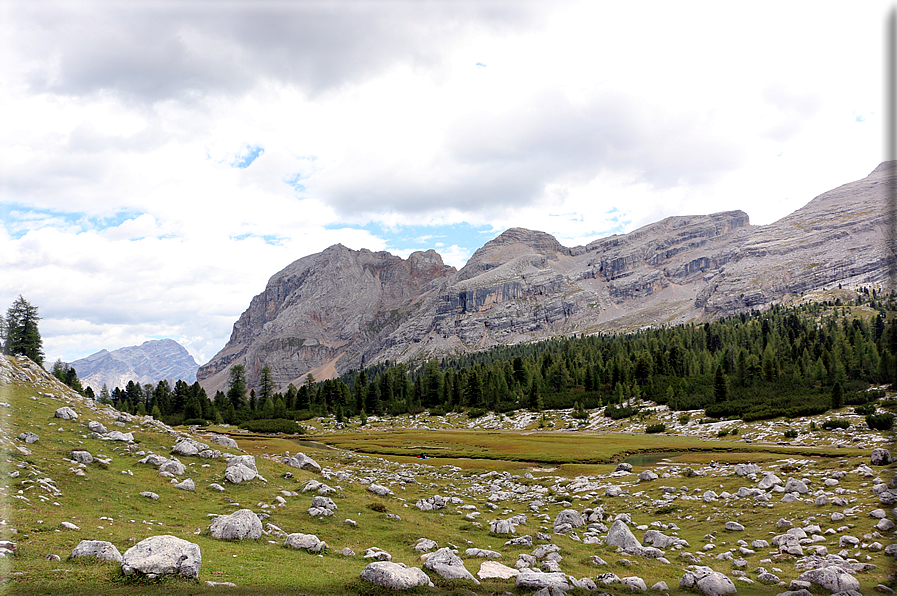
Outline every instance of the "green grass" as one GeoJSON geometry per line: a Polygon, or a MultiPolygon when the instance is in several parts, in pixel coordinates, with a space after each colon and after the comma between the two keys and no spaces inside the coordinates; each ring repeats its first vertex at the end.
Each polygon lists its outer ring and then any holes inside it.
{"type": "MultiPolygon", "coordinates": [[[[815,515],[823,527],[854,525],[850,532],[861,537],[872,525],[865,513],[875,505],[866,479],[848,473],[841,487],[856,492],[862,514],[837,524],[825,523],[819,508],[800,502],[767,509],[748,499],[713,504],[680,499],[660,508],[661,486],[687,487],[690,495],[709,490],[734,492],[752,483],[733,475],[679,476],[628,487],[630,495],[613,499],[572,493],[566,486],[579,475],[609,474],[620,460],[633,453],[666,453],[669,464],[699,468],[712,460],[731,463],[754,461],[786,478],[811,470],[851,470],[868,460],[868,450],[777,446],[663,435],[452,430],[433,431],[400,429],[390,432],[367,430],[315,436],[336,449],[284,437],[233,433],[243,449],[255,455],[259,471],[267,480],[234,485],[223,483],[224,461],[181,456],[197,486],[196,492],[179,491],[121,444],[91,439],[85,425],[94,418],[113,430],[111,422],[77,403],[78,421],[55,421],[51,413],[65,402],[38,395],[63,391],[47,380],[47,385],[16,384],[0,388],[0,401],[10,402],[12,409],[0,408],[0,423],[9,437],[29,429],[41,435],[28,456],[10,448],[0,462],[0,486],[5,486],[0,514],[9,524],[0,528],[0,538],[16,541],[17,555],[0,561],[0,592],[11,594],[81,594],[96,595],[281,594],[382,596],[391,593],[358,580],[365,548],[376,546],[391,553],[395,561],[422,566],[411,546],[422,536],[463,549],[473,546],[502,552],[501,562],[512,567],[518,555],[531,549],[503,546],[508,537],[491,535],[488,520],[524,513],[530,520],[518,533],[550,532],[551,521],[564,508],[560,499],[570,497],[576,510],[601,505],[610,514],[629,512],[637,525],[657,520],[676,522],[692,553],[701,549],[709,532],[717,535],[718,553],[741,537],[723,530],[724,521],[735,519],[751,529],[750,538],[768,538],[779,516],[799,522],[815,515]],[[172,534],[200,545],[203,559],[199,582],[171,578],[155,581],[125,579],[116,564],[66,559],[80,539],[110,540],[123,552],[137,541],[158,534],[172,534]],[[315,533],[331,547],[321,556],[282,547],[282,539],[267,535],[256,541],[221,541],[209,537],[209,514],[229,513],[243,507],[272,515],[268,520],[288,532],[315,533]],[[366,491],[364,486],[282,466],[277,459],[284,451],[308,453],[324,467],[361,475],[360,470],[396,470],[405,465],[416,471],[418,484],[394,485],[395,497],[380,498],[366,491]],[[488,492],[468,493],[476,475],[490,470],[520,475],[515,484],[530,490],[545,486],[540,511],[549,521],[534,516],[526,501],[502,500],[494,512],[486,507],[488,492]],[[316,520],[305,513],[313,494],[286,497],[287,507],[268,507],[281,490],[299,491],[312,477],[343,490],[331,495],[339,508],[334,516],[316,520]],[[475,522],[465,519],[464,512],[453,506],[437,512],[420,512],[413,503],[434,494],[459,495],[482,513],[475,522]],[[84,478],[73,474],[63,456],[76,448],[113,457],[110,466],[87,465],[84,478]],[[63,495],[42,501],[26,481],[46,477],[53,478],[63,495]],[[235,582],[237,588],[205,586],[206,580],[235,582]],[[158,502],[137,495],[143,489],[159,493],[158,502]],[[60,528],[63,520],[78,524],[80,532],[60,528]],[[224,494],[207,488],[212,481],[226,485],[224,494]],[[348,559],[337,552],[347,546],[359,555],[348,559]],[[786,457],[814,462],[789,466],[786,457]],[[432,460],[415,459],[425,447],[432,460]],[[357,529],[343,523],[346,517],[358,521],[357,529]],[[12,498],[20,489],[30,502],[12,498]],[[50,553],[60,555],[62,561],[45,561],[50,553]],[[445,465],[463,468],[449,476],[445,465]],[[387,518],[388,512],[402,516],[399,522],[387,518]],[[371,510],[372,503],[384,506],[382,511],[371,510]]],[[[605,571],[642,577],[649,585],[664,579],[674,595],[686,564],[668,550],[671,566],[629,555],[633,567],[616,566],[621,556],[606,545],[585,545],[566,536],[554,535],[552,540],[562,548],[562,570],[576,577],[592,577],[605,571]],[[588,562],[596,554],[612,564],[598,569],[588,562]]],[[[524,594],[512,582],[490,581],[477,588],[468,582],[448,581],[430,573],[436,587],[413,590],[409,594],[524,594]]],[[[176,439],[136,424],[128,424],[144,450],[167,455],[176,439]]],[[[858,575],[863,593],[886,579],[889,563],[882,553],[870,553],[879,570],[858,575]]],[[[741,594],[776,594],[784,588],[737,584],[741,594]]],[[[783,559],[765,567],[781,567],[783,580],[798,576],[793,559],[783,559]]],[[[702,561],[731,576],[731,563],[704,556],[702,561]]],[[[481,561],[464,557],[468,570],[475,574],[481,561]]],[[[664,470],[664,465],[635,466],[635,470],[664,470]]],[[[753,570],[765,553],[747,558],[753,570]]],[[[896,466],[880,472],[887,479],[896,466]]],[[[607,586],[607,593],[624,593],[607,586]]]]}

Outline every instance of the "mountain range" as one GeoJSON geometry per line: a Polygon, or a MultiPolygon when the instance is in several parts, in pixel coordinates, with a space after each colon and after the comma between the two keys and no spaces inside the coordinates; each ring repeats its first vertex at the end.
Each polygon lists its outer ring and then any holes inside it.
{"type": "Polygon", "coordinates": [[[250,386],[255,386],[263,366],[268,366],[278,387],[300,382],[309,371],[319,380],[383,361],[409,362],[568,334],[605,333],[711,319],[762,308],[790,296],[841,285],[886,287],[894,277],[895,251],[893,204],[897,182],[897,162],[884,162],[866,177],[822,194],[797,211],[769,225],[753,226],[744,211],[670,217],[625,234],[599,238],[584,246],[564,247],[550,234],[519,228],[509,229],[477,250],[460,271],[446,265],[434,250],[414,252],[406,260],[386,252],[352,250],[339,244],[298,260],[276,273],[240,316],[225,347],[197,371],[197,378],[209,394],[226,386],[230,366],[244,364],[250,386]]]}
{"type": "Polygon", "coordinates": [[[71,363],[83,385],[90,386],[97,395],[105,384],[109,391],[116,387],[124,388],[130,380],[142,384],[150,383],[155,384],[164,379],[168,380],[172,385],[179,379],[191,384],[196,381],[196,373],[199,365],[183,346],[171,339],[149,340],[138,346],[123,347],[110,352],[105,349],[71,363]]]}

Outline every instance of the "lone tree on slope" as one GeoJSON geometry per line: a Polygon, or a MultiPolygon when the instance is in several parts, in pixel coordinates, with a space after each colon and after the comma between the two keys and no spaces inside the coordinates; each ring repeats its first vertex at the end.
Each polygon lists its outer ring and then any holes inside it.
{"type": "Polygon", "coordinates": [[[38,328],[38,308],[32,305],[20,295],[8,309],[5,318],[0,326],[0,338],[3,344],[3,353],[10,355],[23,355],[42,366],[44,358],[42,347],[42,340],[38,328]]]}

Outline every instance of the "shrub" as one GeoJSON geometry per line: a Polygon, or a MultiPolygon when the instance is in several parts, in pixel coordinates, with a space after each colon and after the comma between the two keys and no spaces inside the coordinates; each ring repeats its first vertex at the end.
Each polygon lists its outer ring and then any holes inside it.
{"type": "Polygon", "coordinates": [[[604,415],[614,420],[618,420],[631,417],[639,412],[639,408],[634,406],[622,406],[608,405],[604,411],[604,415]]]}
{"type": "Polygon", "coordinates": [[[733,428],[730,432],[730,434],[734,435],[738,435],[739,433],[739,428],[735,427],[737,428],[733,428]]]}
{"type": "Polygon", "coordinates": [[[441,405],[437,405],[428,411],[429,416],[444,416],[446,413],[445,409],[441,405]]]}
{"type": "Polygon", "coordinates": [[[204,419],[188,419],[183,421],[183,425],[188,426],[208,426],[209,422],[204,419]]]}
{"type": "Polygon", "coordinates": [[[305,429],[293,420],[285,419],[261,419],[248,421],[240,425],[240,428],[259,433],[274,433],[305,434],[305,429]]]}
{"type": "Polygon", "coordinates": [[[378,503],[371,503],[367,505],[367,508],[373,511],[378,512],[384,512],[388,509],[387,508],[384,504],[378,503]]]}
{"type": "Polygon", "coordinates": [[[679,416],[678,419],[680,425],[685,425],[689,422],[691,417],[690,414],[685,413],[679,416]]]}
{"type": "Polygon", "coordinates": [[[666,425],[663,423],[659,423],[655,424],[651,424],[646,427],[646,433],[650,434],[659,433],[663,433],[666,429],[666,425]]]}
{"type": "Polygon", "coordinates": [[[729,434],[729,430],[725,429],[718,430],[717,437],[723,437],[728,435],[729,434]]]}
{"type": "Polygon", "coordinates": [[[863,415],[865,416],[875,414],[877,410],[876,403],[866,403],[868,404],[861,405],[854,408],[854,412],[859,415],[863,415]]]}
{"type": "Polygon", "coordinates": [[[831,430],[836,428],[841,429],[846,429],[850,427],[850,423],[848,420],[838,419],[831,419],[826,421],[822,424],[822,428],[827,430],[831,430]]]}
{"type": "Polygon", "coordinates": [[[865,420],[870,429],[880,430],[884,431],[889,430],[893,427],[894,419],[894,415],[889,413],[884,413],[880,414],[875,414],[867,415],[865,420]]]}
{"type": "Polygon", "coordinates": [[[480,417],[486,414],[486,410],[479,408],[475,408],[468,410],[466,414],[468,418],[472,418],[471,419],[480,417]]]}
{"type": "Polygon", "coordinates": [[[789,429],[784,432],[784,437],[787,438],[795,438],[797,437],[799,433],[797,430],[793,429],[789,429]]]}
{"type": "Polygon", "coordinates": [[[315,417],[315,413],[307,409],[302,409],[304,410],[299,410],[292,412],[292,416],[295,420],[300,421],[308,420],[315,417]]]}

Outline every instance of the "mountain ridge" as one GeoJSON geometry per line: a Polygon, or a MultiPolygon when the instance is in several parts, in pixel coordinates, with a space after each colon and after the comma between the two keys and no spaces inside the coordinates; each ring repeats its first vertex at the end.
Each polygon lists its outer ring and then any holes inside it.
{"type": "Polygon", "coordinates": [[[848,183],[814,198],[803,207],[772,224],[753,226],[746,212],[738,210],[701,215],[672,216],[630,232],[596,239],[583,246],[565,247],[548,233],[512,227],[477,249],[461,270],[445,266],[435,250],[419,251],[403,259],[387,252],[355,251],[338,244],[298,260],[271,277],[263,293],[256,296],[237,322],[226,346],[197,372],[197,378],[210,394],[225,387],[228,367],[237,363],[245,365],[250,386],[255,383],[263,366],[270,366],[275,383],[282,388],[311,372],[318,380],[385,360],[404,362],[479,350],[495,345],[536,340],[564,334],[624,331],[650,326],[708,320],[767,306],[790,295],[840,284],[886,285],[896,257],[888,197],[893,195],[897,162],[884,162],[864,179],[848,183]]]}
{"type": "Polygon", "coordinates": [[[199,365],[184,347],[170,338],[156,340],[149,340],[138,346],[127,346],[111,351],[104,349],[71,363],[83,385],[90,386],[98,395],[104,384],[110,390],[116,387],[124,387],[128,381],[143,384],[151,383],[155,384],[166,378],[172,385],[178,380],[182,380],[190,384],[194,383],[199,365]]]}

